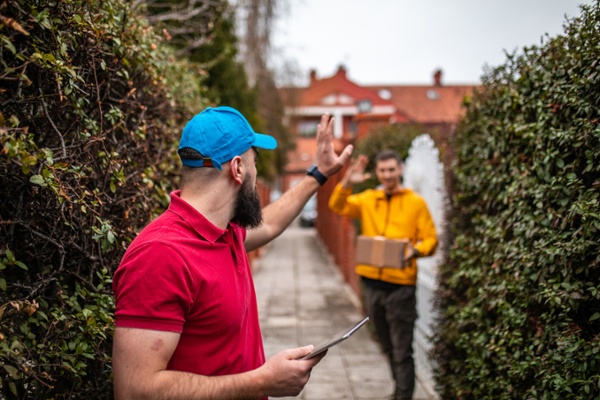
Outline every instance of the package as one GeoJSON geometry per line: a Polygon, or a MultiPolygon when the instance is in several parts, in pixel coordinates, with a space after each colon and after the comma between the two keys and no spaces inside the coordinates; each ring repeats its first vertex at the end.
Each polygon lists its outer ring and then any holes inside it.
{"type": "Polygon", "coordinates": [[[388,239],[382,236],[369,237],[365,236],[358,236],[356,244],[356,251],[355,260],[356,264],[365,264],[379,267],[394,268],[403,268],[406,266],[405,257],[408,247],[408,239],[388,239]]]}

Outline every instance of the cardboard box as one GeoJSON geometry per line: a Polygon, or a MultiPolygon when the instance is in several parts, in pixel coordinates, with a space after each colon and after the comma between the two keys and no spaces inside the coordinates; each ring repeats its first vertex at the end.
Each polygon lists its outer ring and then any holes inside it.
{"type": "Polygon", "coordinates": [[[380,236],[373,237],[359,236],[357,239],[355,260],[357,264],[365,264],[379,267],[394,268],[405,268],[405,255],[408,250],[408,239],[390,239],[380,236]]]}

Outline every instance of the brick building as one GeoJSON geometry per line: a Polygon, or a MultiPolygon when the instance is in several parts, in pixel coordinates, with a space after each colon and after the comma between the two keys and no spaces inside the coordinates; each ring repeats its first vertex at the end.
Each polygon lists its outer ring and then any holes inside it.
{"type": "Polygon", "coordinates": [[[348,79],[345,67],[340,66],[336,73],[331,77],[318,78],[315,70],[311,71],[309,84],[305,87],[283,87],[281,92],[286,109],[286,125],[290,127],[290,132],[295,135],[296,149],[288,153],[288,163],[281,184],[283,192],[296,180],[301,177],[312,162],[316,143],[315,134],[321,115],[327,112],[335,117],[334,134],[340,147],[345,143],[352,143],[365,137],[371,129],[388,124],[419,124],[426,131],[436,130],[446,137],[451,134],[460,116],[463,99],[472,93],[475,85],[442,85],[442,71],[435,71],[431,85],[403,85],[395,84],[362,86],[348,79]]]}

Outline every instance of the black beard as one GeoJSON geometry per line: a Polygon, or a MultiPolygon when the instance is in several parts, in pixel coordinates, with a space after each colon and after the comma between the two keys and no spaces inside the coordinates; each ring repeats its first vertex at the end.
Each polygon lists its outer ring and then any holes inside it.
{"type": "Polygon", "coordinates": [[[245,179],[238,193],[234,206],[234,215],[231,221],[247,229],[256,228],[262,224],[262,211],[260,197],[258,191],[251,187],[249,179],[245,179]]]}

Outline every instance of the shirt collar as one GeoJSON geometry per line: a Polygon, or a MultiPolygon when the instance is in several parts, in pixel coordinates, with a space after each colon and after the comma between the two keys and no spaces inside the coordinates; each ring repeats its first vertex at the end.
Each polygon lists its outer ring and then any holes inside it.
{"type": "Polygon", "coordinates": [[[170,197],[171,201],[167,210],[177,215],[188,224],[190,228],[211,243],[215,243],[219,238],[229,231],[221,229],[208,220],[204,216],[188,203],[180,197],[180,190],[171,192],[170,197]]]}
{"type": "MultiPolygon", "coordinates": [[[[385,199],[386,195],[385,191],[382,186],[380,188],[379,185],[376,189],[376,195],[378,199],[385,199]]],[[[400,188],[395,191],[392,195],[393,196],[405,194],[411,191],[411,189],[407,188],[401,186],[400,188]]]]}

